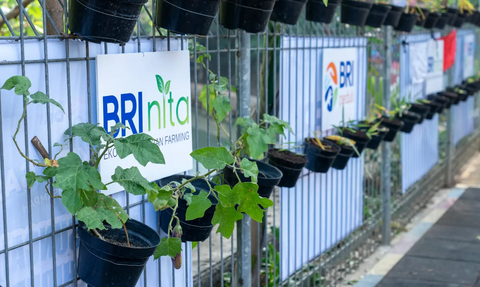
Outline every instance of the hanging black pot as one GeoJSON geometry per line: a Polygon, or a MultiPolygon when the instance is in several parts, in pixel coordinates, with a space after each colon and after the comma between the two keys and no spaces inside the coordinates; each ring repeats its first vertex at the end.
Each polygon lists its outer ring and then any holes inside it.
{"type": "Polygon", "coordinates": [[[362,154],[362,153],[367,144],[369,143],[370,139],[366,134],[366,133],[360,130],[357,130],[354,132],[347,130],[343,129],[343,137],[350,139],[354,141],[355,141],[355,146],[358,152],[358,155],[356,152],[351,156],[357,158],[362,154]]]}
{"type": "MultiPolygon", "coordinates": [[[[278,185],[283,175],[281,171],[273,165],[257,160],[252,160],[256,162],[259,170],[258,181],[258,187],[259,185],[258,194],[263,197],[269,198],[275,186],[278,185]]],[[[230,185],[232,188],[238,183],[238,179],[234,172],[232,167],[226,166],[223,171],[223,178],[226,184],[230,185]]],[[[242,173],[237,171],[239,179],[243,182],[252,182],[251,178],[246,178],[242,173]]]]}
{"type": "Polygon", "coordinates": [[[468,15],[464,14],[458,14],[454,21],[453,26],[457,28],[461,28],[466,21],[468,17],[468,15]]]}
{"type": "Polygon", "coordinates": [[[408,111],[404,111],[400,119],[404,124],[402,128],[401,127],[401,131],[407,133],[411,133],[415,125],[420,121],[421,117],[421,116],[413,112],[408,111]]]}
{"type": "Polygon", "coordinates": [[[404,7],[402,7],[390,5],[391,8],[387,15],[386,20],[385,18],[384,25],[386,25],[395,27],[397,26],[399,22],[403,11],[404,11],[404,7]]]}
{"type": "Polygon", "coordinates": [[[391,142],[395,139],[396,135],[401,128],[402,128],[404,124],[401,120],[395,119],[396,118],[391,119],[385,116],[382,116],[381,120],[383,125],[389,129],[383,140],[387,142],[391,142]]]}
{"type": "Polygon", "coordinates": [[[207,35],[209,31],[214,19],[218,13],[220,2],[220,0],[207,0],[203,1],[193,0],[156,0],[156,25],[176,33],[183,34],[207,35]]]}
{"type": "Polygon", "coordinates": [[[458,13],[458,10],[453,8],[447,8],[447,11],[451,16],[448,22],[448,25],[453,26],[454,26],[458,13]]]}
{"type": "Polygon", "coordinates": [[[311,171],[315,172],[324,173],[328,172],[340,151],[340,147],[334,143],[324,140],[320,140],[325,148],[325,150],[315,144],[313,139],[306,138],[305,143],[305,153],[307,157],[307,163],[306,168],[311,171]]]}
{"type": "Polygon", "coordinates": [[[444,108],[448,109],[451,105],[451,100],[448,98],[443,96],[437,95],[428,95],[427,99],[431,101],[435,102],[443,106],[437,111],[438,114],[442,113],[444,108]]]}
{"type": "Polygon", "coordinates": [[[420,27],[424,27],[424,26],[429,15],[430,14],[429,10],[422,8],[421,7],[422,15],[419,13],[418,12],[418,17],[415,25],[420,27]]]}
{"type": "Polygon", "coordinates": [[[408,110],[419,115],[420,117],[420,121],[419,119],[418,124],[421,124],[426,117],[427,115],[430,111],[430,107],[424,104],[422,104],[412,103],[410,108],[408,110]]]}
{"type": "Polygon", "coordinates": [[[404,13],[402,13],[400,20],[398,24],[395,28],[395,30],[399,31],[408,32],[408,33],[412,31],[418,18],[418,14],[404,13]]]}
{"type": "Polygon", "coordinates": [[[478,85],[474,83],[466,83],[462,85],[461,88],[465,89],[468,93],[470,95],[472,95],[479,91],[480,89],[479,85],[478,85]]]}
{"type": "MultiPolygon", "coordinates": [[[[349,160],[353,155],[355,151],[352,147],[345,145],[339,145],[340,149],[340,151],[334,161],[331,167],[338,170],[342,170],[346,167],[349,160]]],[[[329,141],[333,142],[331,143],[338,144],[334,141],[332,141],[327,138],[324,140],[329,141]]]]}
{"type": "Polygon", "coordinates": [[[109,1],[101,0],[71,0],[69,3],[69,10],[68,25],[71,32],[81,37],[82,39],[96,43],[104,42],[119,43],[121,44],[129,41],[136,25],[143,6],[147,1],[145,0],[113,0],[109,1]]]}
{"type": "Polygon", "coordinates": [[[308,0],[277,0],[274,6],[271,16],[270,20],[272,21],[279,22],[292,25],[296,25],[298,21],[302,11],[307,1],[308,0]]]}
{"type": "Polygon", "coordinates": [[[89,232],[83,222],[79,222],[78,233],[80,240],[78,263],[78,276],[84,282],[90,286],[101,287],[128,287],[135,286],[145,267],[149,259],[154,253],[160,242],[160,237],[158,233],[147,225],[133,219],[129,219],[125,225],[127,229],[129,240],[132,247],[128,247],[126,236],[124,229],[114,229],[98,230],[105,240],[100,239],[89,232]]]}
{"type": "Polygon", "coordinates": [[[469,17],[468,22],[474,24],[476,24],[480,19],[480,12],[478,11],[474,11],[472,15],[471,13],[471,17],[469,17]]]}
{"type": "MultiPolygon", "coordinates": [[[[380,124],[378,127],[377,134],[371,135],[371,139],[370,140],[367,144],[366,148],[374,150],[377,150],[381,143],[381,142],[389,131],[389,129],[383,125],[380,124]]],[[[365,127],[361,127],[360,130],[366,132],[375,124],[373,123],[368,123],[364,121],[365,122],[359,122],[364,125],[369,125],[365,127]]]]}
{"type": "Polygon", "coordinates": [[[369,13],[370,9],[372,5],[371,3],[357,1],[351,0],[342,0],[341,18],[341,22],[347,24],[355,26],[364,26],[369,13]]]}
{"type": "Polygon", "coordinates": [[[424,105],[429,107],[430,109],[425,118],[429,120],[433,119],[434,115],[440,111],[441,110],[443,110],[443,105],[435,102],[433,101],[428,102],[430,103],[424,103],[424,105]]]}
{"type": "Polygon", "coordinates": [[[439,92],[438,94],[445,97],[449,98],[451,100],[451,104],[456,105],[458,105],[460,101],[460,99],[457,94],[450,92],[442,91],[444,92],[439,92]]]}
{"type": "Polygon", "coordinates": [[[290,188],[294,187],[307,162],[306,156],[296,154],[287,150],[270,149],[268,153],[268,163],[277,168],[282,172],[283,176],[278,185],[280,187],[285,187],[290,188]]]}
{"type": "Polygon", "coordinates": [[[469,95],[468,94],[467,90],[461,88],[457,86],[458,87],[447,87],[446,91],[448,92],[455,93],[458,97],[460,101],[465,101],[467,100],[469,95]]]}
{"type": "Polygon", "coordinates": [[[306,20],[310,21],[329,24],[333,19],[337,8],[341,0],[332,0],[328,1],[328,5],[326,7],[323,0],[308,0],[306,7],[306,20]]]}
{"type": "Polygon", "coordinates": [[[275,2],[275,0],[221,0],[220,17],[220,23],[225,27],[229,29],[242,29],[249,33],[260,33],[264,32],[270,19],[275,2]]]}
{"type": "Polygon", "coordinates": [[[385,21],[385,20],[391,9],[391,6],[382,4],[373,4],[369,13],[365,24],[368,26],[372,27],[377,28],[381,27],[385,21]]]}
{"type": "MultiPolygon", "coordinates": [[[[200,191],[204,191],[210,194],[208,198],[212,204],[212,206],[206,210],[204,216],[201,218],[189,221],[186,220],[187,202],[182,198],[179,199],[176,215],[179,218],[183,233],[181,238],[183,242],[191,241],[192,242],[204,241],[209,237],[213,226],[211,222],[214,215],[215,209],[218,202],[214,195],[210,193],[210,188],[206,181],[202,179],[191,181],[196,190],[194,194],[200,193],[200,191]]],[[[171,209],[167,208],[159,213],[160,217],[160,226],[165,233],[168,233],[169,224],[171,220],[173,213],[171,209]]],[[[174,175],[157,181],[158,186],[164,186],[173,181],[181,183],[183,179],[189,180],[194,176],[180,175],[174,175]]],[[[215,187],[217,185],[213,182],[209,181],[210,186],[215,187]]],[[[176,219],[173,219],[172,227],[176,225],[176,219]]],[[[191,193],[191,189],[187,189],[185,193],[191,193]]]]}
{"type": "Polygon", "coordinates": [[[431,12],[433,13],[429,13],[428,16],[425,21],[424,28],[428,29],[432,29],[436,27],[437,21],[440,19],[441,15],[442,14],[435,12],[431,12]]]}
{"type": "Polygon", "coordinates": [[[450,20],[453,16],[453,14],[446,12],[447,13],[442,13],[440,18],[437,21],[435,25],[436,28],[440,29],[444,29],[447,24],[448,24],[450,20]]]}

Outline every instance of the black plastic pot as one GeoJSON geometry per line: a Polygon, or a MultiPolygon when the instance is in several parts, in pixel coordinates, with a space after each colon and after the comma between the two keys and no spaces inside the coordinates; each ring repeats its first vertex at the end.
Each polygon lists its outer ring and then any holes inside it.
{"type": "MultiPolygon", "coordinates": [[[[274,166],[264,162],[256,160],[252,160],[256,162],[259,170],[258,181],[259,190],[258,188],[258,194],[263,197],[268,198],[270,197],[274,187],[278,185],[283,175],[279,169],[274,166]]],[[[238,183],[238,179],[231,167],[228,166],[223,169],[223,178],[226,184],[230,185],[232,188],[238,183]]],[[[237,172],[241,182],[251,182],[251,178],[247,178],[240,172],[237,172]]]]}
{"type": "Polygon", "coordinates": [[[448,92],[455,93],[458,97],[460,101],[465,101],[467,100],[469,95],[467,90],[466,90],[462,88],[457,86],[458,87],[447,87],[446,91],[448,92]]]}
{"type": "Polygon", "coordinates": [[[401,131],[407,133],[411,133],[411,132],[416,124],[420,121],[421,117],[421,116],[413,112],[409,112],[405,111],[400,119],[404,124],[402,128],[401,127],[401,131]]]}
{"type": "Polygon", "coordinates": [[[442,13],[440,18],[437,21],[435,25],[435,28],[442,29],[446,28],[445,27],[453,16],[451,13],[442,13]]]}
{"type": "Polygon", "coordinates": [[[220,2],[220,0],[208,0],[204,1],[192,0],[156,0],[156,25],[179,34],[188,34],[207,35],[209,31],[214,19],[218,13],[220,2]]]}
{"type": "Polygon", "coordinates": [[[420,104],[412,103],[410,109],[409,107],[409,111],[418,114],[420,117],[420,121],[419,119],[418,124],[421,124],[426,117],[430,111],[430,107],[424,104],[420,104]]]}
{"type": "Polygon", "coordinates": [[[308,0],[277,0],[274,6],[271,16],[270,20],[273,21],[293,25],[297,24],[302,11],[307,1],[308,0]]]}
{"type": "Polygon", "coordinates": [[[399,130],[403,127],[404,123],[401,121],[397,119],[391,119],[387,117],[383,116],[381,120],[383,125],[389,129],[388,133],[385,136],[383,140],[388,142],[392,142],[395,138],[399,130]]]}
{"type": "Polygon", "coordinates": [[[289,151],[280,151],[277,149],[270,149],[268,153],[268,163],[277,168],[282,172],[283,176],[278,184],[279,187],[285,187],[290,188],[294,187],[307,162],[306,156],[301,155],[297,155],[289,151]]]}
{"type": "Polygon", "coordinates": [[[457,28],[461,28],[466,21],[468,17],[468,15],[464,14],[458,14],[454,21],[453,26],[457,28]]]}
{"type": "Polygon", "coordinates": [[[351,0],[342,0],[341,18],[341,22],[347,24],[355,26],[364,26],[370,10],[372,4],[367,2],[363,2],[351,0]]]}
{"type": "Polygon", "coordinates": [[[448,22],[448,25],[453,26],[454,26],[458,13],[458,10],[453,8],[447,8],[447,11],[451,16],[448,22]]]}
{"type": "Polygon", "coordinates": [[[382,4],[373,4],[368,15],[365,25],[372,27],[377,28],[381,27],[385,21],[385,20],[391,9],[391,6],[382,4]]]}
{"type": "Polygon", "coordinates": [[[428,16],[425,21],[424,28],[428,29],[432,29],[436,27],[437,21],[440,19],[441,15],[440,13],[434,12],[433,13],[429,13],[428,16]]]}
{"type": "Polygon", "coordinates": [[[421,10],[423,14],[423,16],[419,14],[415,25],[420,27],[424,27],[425,24],[428,17],[430,13],[429,10],[421,8],[421,10]]]}
{"type": "Polygon", "coordinates": [[[388,13],[386,18],[384,22],[384,26],[385,25],[396,27],[398,24],[400,20],[404,7],[394,6],[391,5],[391,9],[388,13]]]}
{"type": "Polygon", "coordinates": [[[370,139],[366,134],[365,132],[358,130],[354,133],[348,130],[343,130],[343,137],[350,139],[354,141],[355,141],[355,146],[359,154],[355,153],[351,156],[357,158],[361,155],[361,154],[370,140],[370,139]]]}
{"type": "Polygon", "coordinates": [[[260,1],[258,0],[221,0],[220,17],[220,23],[225,27],[229,29],[241,29],[251,33],[261,33],[265,31],[275,3],[275,0],[260,1]]]}
{"type": "MultiPolygon", "coordinates": [[[[384,131],[379,131],[376,135],[372,135],[370,141],[367,143],[366,148],[374,150],[377,150],[381,143],[381,142],[384,138],[388,132],[388,128],[383,125],[379,125],[379,128],[384,129],[386,130],[384,131]]],[[[365,132],[375,124],[371,124],[370,126],[361,128],[359,129],[365,132]]],[[[366,124],[366,122],[361,122],[362,124],[366,124]]]]}
{"type": "MultiPolygon", "coordinates": [[[[79,222],[78,233],[80,240],[78,263],[78,275],[83,282],[93,287],[130,287],[135,286],[144,269],[146,264],[155,251],[160,242],[160,237],[158,233],[147,225],[133,219],[129,219],[125,225],[127,229],[130,242],[134,247],[123,246],[117,245],[100,239],[88,232],[84,223],[79,222]]],[[[117,241],[126,244],[127,242],[124,229],[109,229],[97,231],[106,239],[117,241]]]]}
{"type": "Polygon", "coordinates": [[[407,32],[411,32],[413,29],[418,18],[418,14],[402,13],[400,20],[398,24],[395,28],[395,30],[400,31],[407,32]]]}
{"type": "Polygon", "coordinates": [[[324,150],[315,144],[314,144],[312,140],[307,138],[305,144],[305,153],[307,157],[307,163],[306,168],[311,171],[315,172],[324,173],[328,172],[340,151],[340,147],[334,143],[324,140],[321,141],[324,146],[328,146],[328,150],[324,150]]]}
{"type": "MultiPolygon", "coordinates": [[[[183,242],[189,241],[193,242],[204,241],[209,237],[213,226],[211,222],[218,202],[214,195],[210,194],[208,198],[213,205],[205,211],[204,217],[189,221],[186,220],[187,203],[183,198],[179,199],[178,206],[176,214],[180,221],[183,233],[181,238],[183,242]]],[[[164,232],[168,234],[168,228],[173,212],[171,209],[165,209],[159,213],[161,217],[160,222],[161,227],[164,232]]],[[[180,175],[174,175],[157,181],[158,186],[164,186],[173,181],[182,182],[182,179],[190,179],[194,176],[180,175]]],[[[202,179],[191,181],[196,190],[195,194],[196,194],[203,190],[209,194],[210,189],[206,181],[202,179]]],[[[216,184],[213,182],[209,182],[213,188],[216,184]]],[[[176,226],[176,219],[174,219],[173,226],[176,226]]],[[[187,193],[191,193],[191,190],[187,189],[187,193]]]]}
{"type": "Polygon", "coordinates": [[[456,105],[458,105],[460,101],[460,99],[457,94],[450,92],[443,91],[438,93],[439,95],[444,96],[450,99],[451,100],[451,104],[456,105]]]}
{"type": "Polygon", "coordinates": [[[428,102],[430,103],[424,103],[424,105],[429,107],[430,109],[425,118],[430,120],[433,119],[434,115],[440,111],[441,110],[443,110],[443,105],[435,102],[433,101],[428,102]]]}
{"type": "Polygon", "coordinates": [[[436,112],[438,113],[442,113],[444,108],[448,109],[451,105],[451,100],[448,98],[443,96],[437,95],[428,95],[427,99],[442,105],[442,107],[436,112]]]}
{"type": "MultiPolygon", "coordinates": [[[[346,167],[349,160],[355,152],[355,151],[352,147],[344,145],[340,146],[340,151],[334,161],[332,165],[332,168],[334,168],[338,170],[342,170],[346,167]]],[[[331,140],[326,139],[326,141],[330,141],[331,140]]],[[[333,140],[332,143],[336,144],[333,140]]]]}
{"type": "Polygon", "coordinates": [[[85,40],[97,43],[103,42],[120,43],[125,43],[129,41],[136,25],[143,6],[147,1],[145,0],[113,0],[109,1],[101,0],[71,0],[69,3],[69,12],[68,23],[70,31],[85,40]]]}
{"type": "Polygon", "coordinates": [[[341,0],[328,1],[328,5],[326,7],[323,0],[308,0],[306,7],[306,19],[310,21],[329,24],[333,19],[337,8],[341,0]]]}

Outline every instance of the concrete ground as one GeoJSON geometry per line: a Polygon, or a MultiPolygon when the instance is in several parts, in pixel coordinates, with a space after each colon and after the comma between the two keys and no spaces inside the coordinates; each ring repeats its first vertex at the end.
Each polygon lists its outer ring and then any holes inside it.
{"type": "Polygon", "coordinates": [[[417,215],[407,227],[408,231],[394,238],[391,245],[380,248],[361,265],[357,271],[346,278],[341,286],[350,286],[354,285],[358,287],[389,286],[477,286],[480,273],[480,219],[480,154],[477,153],[468,164],[460,176],[456,178],[456,188],[440,190],[432,199],[428,207],[417,215]]]}

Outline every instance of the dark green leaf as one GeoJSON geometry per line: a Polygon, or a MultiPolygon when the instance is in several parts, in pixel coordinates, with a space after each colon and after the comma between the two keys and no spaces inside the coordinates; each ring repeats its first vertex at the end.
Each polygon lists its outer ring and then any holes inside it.
{"type": "Polygon", "coordinates": [[[293,135],[294,133],[288,122],[281,120],[274,116],[271,116],[267,114],[264,114],[264,121],[272,125],[278,125],[289,130],[293,135]]]}
{"type": "Polygon", "coordinates": [[[156,211],[165,209],[169,204],[170,199],[172,199],[172,196],[173,192],[169,186],[166,186],[159,189],[157,195],[155,199],[152,203],[154,208],[156,211]]]}
{"type": "Polygon", "coordinates": [[[102,220],[102,219],[98,213],[91,207],[83,207],[83,208],[79,210],[76,216],[76,218],[80,221],[85,223],[88,229],[88,230],[93,229],[98,229],[102,230],[106,228],[104,226],[102,220]]]}
{"type": "Polygon", "coordinates": [[[110,210],[104,207],[100,207],[96,209],[96,213],[97,211],[102,222],[105,221],[109,224],[110,224],[113,229],[118,229],[123,227],[123,225],[121,221],[117,216],[113,210],[110,210]]]}
{"type": "Polygon", "coordinates": [[[147,190],[155,192],[156,190],[155,188],[148,180],[143,177],[137,167],[133,167],[126,169],[119,167],[115,168],[115,174],[111,177],[113,181],[118,183],[129,193],[135,195],[145,195],[147,190]]]}
{"type": "Polygon", "coordinates": [[[231,236],[235,227],[235,222],[243,218],[243,215],[239,212],[233,207],[226,207],[219,203],[216,207],[214,215],[212,219],[212,224],[214,225],[219,224],[217,231],[217,233],[221,233],[223,237],[229,239],[231,236]]]}
{"type": "Polygon", "coordinates": [[[257,124],[252,124],[247,130],[247,134],[248,134],[246,139],[248,146],[249,151],[252,158],[257,159],[261,156],[267,151],[270,138],[257,124]]]}
{"type": "Polygon", "coordinates": [[[62,203],[72,215],[75,215],[84,205],[82,198],[78,195],[79,190],[67,189],[69,190],[64,190],[62,193],[62,203]]]}
{"type": "Polygon", "coordinates": [[[63,190],[77,190],[82,189],[87,190],[93,188],[95,189],[106,190],[106,186],[102,183],[100,174],[96,169],[90,166],[87,162],[83,162],[77,154],[71,152],[65,157],[58,160],[59,167],[56,170],[54,186],[63,190]]]}
{"type": "Polygon", "coordinates": [[[209,198],[208,197],[208,193],[202,190],[197,194],[196,194],[192,197],[191,204],[187,207],[186,218],[187,221],[193,220],[198,218],[202,218],[204,215],[206,210],[212,206],[212,204],[209,198]]]}
{"type": "Polygon", "coordinates": [[[10,78],[9,78],[0,89],[9,90],[13,90],[11,89],[15,88],[15,93],[18,95],[28,95],[30,94],[28,90],[31,86],[31,82],[30,81],[27,77],[21,76],[14,76],[10,78]]]}
{"type": "Polygon", "coordinates": [[[230,106],[230,101],[227,97],[223,96],[217,96],[212,102],[211,104],[215,109],[218,120],[220,123],[226,117],[227,113],[231,111],[232,109],[231,104],[230,106]]]}
{"type": "Polygon", "coordinates": [[[162,256],[168,256],[173,258],[182,251],[181,244],[181,238],[171,237],[169,238],[162,238],[160,244],[157,248],[155,252],[154,257],[156,259],[160,258],[162,256]]]}
{"type": "Polygon", "coordinates": [[[267,208],[273,206],[273,202],[267,198],[261,198],[257,192],[258,190],[258,185],[253,183],[237,183],[233,189],[233,192],[237,193],[239,198],[239,205],[237,210],[240,212],[244,212],[257,222],[262,222],[264,212],[259,206],[260,204],[263,208],[267,208]]]}
{"type": "Polygon", "coordinates": [[[214,187],[214,188],[218,195],[220,201],[222,205],[227,206],[234,206],[239,202],[237,194],[233,192],[233,191],[229,185],[218,185],[214,187]]]}
{"type": "Polygon", "coordinates": [[[121,221],[125,223],[129,218],[129,216],[122,207],[116,200],[101,193],[98,193],[99,202],[98,204],[99,206],[103,206],[108,209],[114,212],[121,220],[121,221]],[[104,205],[101,204],[103,203],[104,205]]]}
{"type": "MultiPolygon", "coordinates": [[[[108,136],[107,132],[101,127],[97,124],[83,123],[72,126],[71,131],[72,137],[80,137],[84,142],[90,144],[88,145],[96,146],[101,144],[101,140],[102,138],[106,139],[108,136]]],[[[70,129],[68,129],[64,132],[65,136],[70,134],[70,129]]]]}
{"type": "Polygon", "coordinates": [[[26,175],[27,183],[29,188],[31,188],[37,180],[40,183],[42,183],[50,179],[52,177],[43,176],[39,176],[37,175],[33,172],[28,172],[26,175]]]}
{"type": "Polygon", "coordinates": [[[36,92],[30,96],[32,100],[33,103],[38,103],[43,104],[50,103],[56,106],[62,110],[64,112],[65,112],[62,106],[56,101],[50,98],[45,94],[42,92],[36,92]]]}
{"type": "Polygon", "coordinates": [[[135,158],[141,165],[146,166],[149,162],[159,164],[165,164],[164,157],[158,145],[153,142],[154,140],[151,136],[143,133],[131,135],[125,138],[116,139],[114,142],[117,153],[121,159],[123,159],[132,153],[135,158]]]}
{"type": "Polygon", "coordinates": [[[234,163],[234,158],[226,148],[222,147],[208,147],[200,149],[194,151],[190,154],[193,158],[199,162],[207,169],[223,169],[226,165],[230,165],[234,163]]]}
{"type": "Polygon", "coordinates": [[[248,160],[249,159],[243,158],[241,162],[241,166],[240,166],[244,173],[245,177],[250,177],[252,178],[252,182],[257,182],[258,175],[259,171],[256,162],[248,160]]]}
{"type": "Polygon", "coordinates": [[[117,123],[113,126],[110,128],[110,135],[114,135],[118,130],[127,128],[129,127],[127,127],[120,122],[117,123]]]}

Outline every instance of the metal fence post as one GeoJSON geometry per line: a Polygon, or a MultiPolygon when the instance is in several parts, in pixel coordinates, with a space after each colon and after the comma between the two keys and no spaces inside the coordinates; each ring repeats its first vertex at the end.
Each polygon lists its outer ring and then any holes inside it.
{"type": "MultiPolygon", "coordinates": [[[[243,31],[238,31],[239,35],[238,40],[239,51],[237,55],[238,79],[237,110],[239,118],[240,117],[250,116],[251,81],[251,55],[250,35],[243,31]]],[[[244,214],[242,220],[237,222],[237,279],[237,286],[246,286],[250,287],[252,282],[252,277],[251,273],[252,269],[251,254],[251,219],[248,215],[244,214]]],[[[239,135],[241,132],[239,129],[239,135]]]]}
{"type": "MultiPolygon", "coordinates": [[[[447,119],[446,118],[447,123],[446,132],[446,175],[445,184],[447,187],[451,187],[453,182],[453,155],[454,151],[453,136],[453,122],[454,114],[453,110],[454,106],[452,105],[450,109],[447,109],[446,113],[447,119]]],[[[455,64],[448,72],[448,86],[454,86],[454,74],[455,64]]]]}
{"type": "MultiPolygon", "coordinates": [[[[391,153],[390,144],[384,141],[382,143],[382,179],[381,183],[383,193],[382,202],[382,209],[383,213],[382,220],[382,245],[389,245],[391,238],[391,212],[390,208],[391,194],[391,153]]],[[[388,111],[390,108],[390,76],[392,60],[392,54],[391,50],[392,44],[392,27],[386,26],[384,32],[384,60],[385,58],[383,69],[384,80],[383,91],[383,105],[388,111]]]]}

